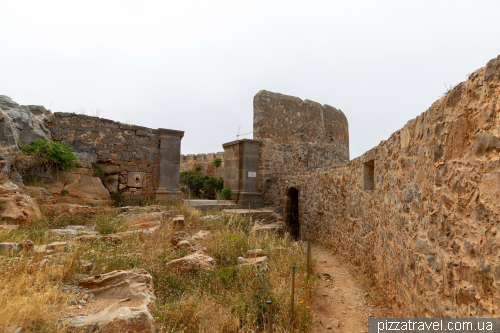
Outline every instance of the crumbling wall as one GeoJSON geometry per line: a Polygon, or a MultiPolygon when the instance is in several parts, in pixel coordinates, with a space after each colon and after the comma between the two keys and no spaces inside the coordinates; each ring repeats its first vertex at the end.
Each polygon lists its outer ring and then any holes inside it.
{"type": "Polygon", "coordinates": [[[276,193],[268,191],[272,188],[269,183],[275,181],[281,176],[292,172],[303,171],[346,163],[349,161],[349,139],[347,118],[341,111],[328,105],[324,105],[308,100],[302,100],[296,97],[269,92],[262,90],[254,96],[254,139],[265,140],[261,150],[259,189],[263,193],[265,202],[275,203],[276,193]]]}
{"type": "Polygon", "coordinates": [[[398,316],[428,317],[497,317],[500,312],[500,261],[499,256],[500,210],[500,56],[468,76],[468,80],[459,84],[437,101],[426,111],[368,152],[345,165],[291,173],[277,176],[275,181],[269,183],[269,192],[278,194],[281,204],[285,204],[287,192],[292,186],[299,190],[300,223],[310,228],[317,240],[350,257],[375,279],[378,287],[383,291],[398,316]],[[373,171],[372,182],[366,172],[373,171]]]}
{"type": "Polygon", "coordinates": [[[216,152],[218,153],[197,154],[193,154],[181,155],[181,164],[180,168],[181,172],[186,171],[195,171],[195,166],[200,166],[199,171],[206,175],[210,176],[223,177],[224,173],[224,152],[216,152]],[[222,158],[222,163],[218,168],[213,165],[214,158],[222,158]]]}
{"type": "Polygon", "coordinates": [[[91,158],[91,162],[97,163],[105,172],[107,181],[103,182],[110,192],[115,192],[119,190],[126,196],[133,197],[153,197],[158,186],[160,143],[156,130],[134,125],[124,124],[103,118],[59,112],[53,114],[49,119],[48,125],[51,132],[53,140],[66,142],[71,148],[79,153],[87,153],[91,158]]]}

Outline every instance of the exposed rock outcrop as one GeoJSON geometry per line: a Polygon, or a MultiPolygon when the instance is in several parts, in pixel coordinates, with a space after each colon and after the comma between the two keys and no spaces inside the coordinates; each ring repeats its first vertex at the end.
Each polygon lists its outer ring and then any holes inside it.
{"type": "Polygon", "coordinates": [[[47,110],[42,106],[23,106],[16,103],[9,96],[0,95],[0,144],[1,148],[11,149],[13,151],[18,150],[18,143],[22,141],[25,145],[37,139],[51,140],[51,133],[44,123],[47,119],[47,110]]]}
{"type": "Polygon", "coordinates": [[[160,331],[148,309],[148,305],[154,301],[154,287],[152,277],[144,269],[139,270],[121,271],[120,270],[80,280],[79,286],[87,289],[96,297],[92,307],[85,307],[81,309],[75,308],[73,313],[74,317],[66,320],[66,324],[71,327],[80,328],[84,328],[89,332],[102,332],[155,333],[160,331]]]}
{"type": "Polygon", "coordinates": [[[21,194],[17,187],[0,186],[0,195],[1,201],[0,218],[14,224],[28,224],[41,217],[42,215],[38,206],[34,199],[27,195],[21,194]]]}
{"type": "Polygon", "coordinates": [[[115,202],[111,198],[109,192],[103,184],[100,178],[92,176],[91,170],[82,168],[78,168],[71,171],[61,171],[59,172],[55,183],[51,185],[49,191],[59,200],[66,203],[83,204],[89,204],[101,206],[111,205],[115,202]]]}

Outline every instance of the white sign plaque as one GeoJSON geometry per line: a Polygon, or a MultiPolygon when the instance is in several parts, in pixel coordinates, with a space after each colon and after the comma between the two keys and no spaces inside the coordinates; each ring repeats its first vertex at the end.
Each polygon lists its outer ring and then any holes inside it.
{"type": "Polygon", "coordinates": [[[248,172],[248,177],[251,178],[256,178],[256,172],[248,172]]]}

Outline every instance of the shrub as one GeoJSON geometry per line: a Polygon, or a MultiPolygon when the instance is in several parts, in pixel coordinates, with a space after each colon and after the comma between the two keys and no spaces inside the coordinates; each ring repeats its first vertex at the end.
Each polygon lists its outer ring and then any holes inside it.
{"type": "Polygon", "coordinates": [[[202,174],[202,173],[191,171],[184,171],[180,173],[180,182],[185,185],[189,186],[191,193],[192,194],[196,196],[201,196],[205,181],[208,179],[208,176],[202,174]]]}
{"type": "Polygon", "coordinates": [[[205,197],[209,199],[215,199],[217,194],[223,187],[223,177],[218,177],[212,176],[207,178],[204,183],[203,192],[205,197]]]}
{"type": "Polygon", "coordinates": [[[220,195],[220,199],[226,199],[226,200],[230,199],[231,195],[231,189],[229,188],[225,188],[221,191],[220,195]]]}
{"type": "Polygon", "coordinates": [[[212,162],[213,165],[217,168],[221,166],[222,160],[221,158],[215,158],[212,162]]]}
{"type": "Polygon", "coordinates": [[[194,170],[199,172],[200,170],[201,172],[201,166],[199,165],[195,165],[194,168],[194,170]]]}
{"type": "Polygon", "coordinates": [[[191,171],[184,171],[180,173],[180,182],[185,185],[189,186],[192,195],[196,197],[201,197],[211,199],[215,199],[218,191],[222,190],[223,186],[223,177],[207,176],[199,172],[191,171]]]}
{"type": "Polygon", "coordinates": [[[64,189],[61,191],[62,196],[63,195],[68,195],[69,193],[69,191],[64,189]]]}
{"type": "Polygon", "coordinates": [[[45,141],[41,139],[38,139],[26,145],[20,143],[20,147],[24,155],[37,155],[43,158],[46,164],[47,164],[61,170],[67,170],[75,168],[75,163],[77,159],[71,150],[66,143],[62,142],[50,141],[45,141]]]}

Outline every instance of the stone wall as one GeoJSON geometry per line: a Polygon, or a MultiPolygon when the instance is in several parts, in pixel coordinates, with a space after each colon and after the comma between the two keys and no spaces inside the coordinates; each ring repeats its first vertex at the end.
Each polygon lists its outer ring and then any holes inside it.
{"type": "Polygon", "coordinates": [[[345,163],[349,162],[349,139],[347,118],[341,111],[328,105],[324,105],[308,100],[302,100],[296,97],[269,92],[262,90],[254,96],[254,127],[253,138],[265,141],[261,150],[259,189],[264,195],[264,200],[269,203],[275,203],[276,193],[268,192],[269,184],[281,176],[292,172],[303,171],[345,163]]]}
{"type": "Polygon", "coordinates": [[[315,239],[350,257],[375,279],[397,316],[428,317],[498,317],[500,310],[500,262],[499,253],[500,213],[500,56],[468,76],[468,80],[459,84],[437,101],[426,111],[374,148],[347,164],[277,175],[268,184],[268,193],[275,193],[287,217],[287,193],[293,187],[299,191],[299,219],[301,224],[311,229],[315,239]]]}
{"type": "Polygon", "coordinates": [[[181,171],[194,171],[196,166],[200,166],[200,172],[206,175],[210,176],[223,177],[224,173],[224,152],[216,152],[218,153],[197,154],[193,154],[181,155],[180,160],[181,158],[181,171]],[[222,163],[217,169],[212,163],[215,158],[222,158],[222,163]]]}
{"type": "MultiPolygon", "coordinates": [[[[105,171],[107,180],[106,187],[112,192],[120,191],[126,196],[143,198],[155,196],[155,191],[163,188],[161,184],[160,157],[160,137],[158,132],[163,129],[156,130],[134,125],[124,124],[110,120],[96,117],[66,113],[54,113],[49,119],[48,125],[52,134],[53,140],[66,142],[71,148],[77,152],[77,156],[88,156],[91,162],[96,163],[105,171]]],[[[178,140],[170,145],[175,145],[172,156],[166,156],[178,165],[180,153],[180,140],[184,132],[173,131],[178,140]]],[[[174,173],[178,184],[178,167],[174,173]]],[[[164,155],[172,155],[169,149],[164,155]]],[[[172,130],[162,130],[167,132],[172,130]]],[[[172,140],[168,138],[164,140],[172,140]]]]}

